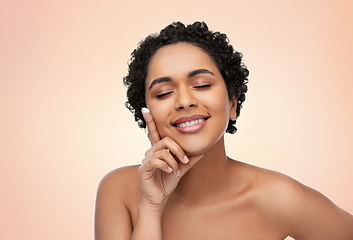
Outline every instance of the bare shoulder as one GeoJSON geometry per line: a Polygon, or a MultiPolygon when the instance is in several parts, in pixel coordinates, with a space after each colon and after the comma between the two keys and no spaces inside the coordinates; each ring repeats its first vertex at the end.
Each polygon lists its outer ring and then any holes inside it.
{"type": "Polygon", "coordinates": [[[245,180],[250,187],[247,187],[252,190],[250,192],[251,197],[252,201],[259,207],[265,207],[266,211],[271,211],[271,215],[278,211],[283,213],[283,208],[293,208],[295,203],[300,197],[304,197],[310,193],[315,191],[284,174],[274,171],[254,166],[249,164],[239,162],[237,163],[239,170],[239,172],[245,180]]]}
{"type": "Polygon", "coordinates": [[[139,204],[140,198],[140,194],[138,178],[138,165],[134,166],[129,166],[116,169],[108,173],[101,181],[98,188],[96,200],[95,225],[95,233],[96,239],[113,239],[113,236],[118,236],[122,239],[130,239],[132,230],[132,219],[135,214],[130,210],[134,208],[132,207],[139,204]]]}
{"type": "Polygon", "coordinates": [[[137,181],[138,183],[138,169],[139,165],[135,165],[131,166],[127,166],[115,169],[110,172],[103,177],[99,185],[98,191],[103,190],[106,188],[126,188],[127,186],[128,185],[133,184],[137,181]]]}
{"type": "Polygon", "coordinates": [[[275,224],[282,228],[286,229],[290,235],[297,239],[340,239],[344,240],[353,239],[353,216],[337,206],[321,193],[283,174],[277,172],[256,167],[250,165],[244,164],[244,168],[252,177],[253,199],[262,214],[275,224]]]}
{"type": "Polygon", "coordinates": [[[126,198],[131,200],[131,196],[139,192],[138,173],[138,165],[133,166],[128,166],[119,168],[112,171],[105,175],[101,181],[98,188],[97,195],[97,201],[103,199],[105,201],[113,200],[115,203],[118,199],[121,201],[125,201],[126,198]]]}

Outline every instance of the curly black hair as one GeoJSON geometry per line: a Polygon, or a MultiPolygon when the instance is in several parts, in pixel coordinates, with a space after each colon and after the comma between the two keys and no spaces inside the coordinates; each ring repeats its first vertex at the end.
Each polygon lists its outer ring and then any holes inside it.
{"type": "MultiPolygon", "coordinates": [[[[151,34],[146,39],[141,41],[136,49],[132,52],[129,66],[128,75],[123,78],[124,85],[128,87],[127,94],[128,101],[124,104],[133,114],[140,128],[146,128],[146,123],[141,112],[141,107],[146,107],[145,90],[145,80],[147,76],[147,69],[150,61],[158,49],[164,46],[181,42],[189,43],[199,47],[209,54],[216,64],[223,78],[229,95],[229,99],[237,98],[237,107],[236,112],[238,117],[243,103],[245,100],[245,94],[247,91],[247,85],[249,72],[245,65],[241,61],[243,57],[241,53],[234,50],[225,34],[218,32],[210,31],[205,22],[196,22],[187,26],[180,22],[174,22],[162,30],[157,34],[151,34]]],[[[235,133],[237,129],[235,128],[236,119],[228,121],[227,133],[235,133]]]]}

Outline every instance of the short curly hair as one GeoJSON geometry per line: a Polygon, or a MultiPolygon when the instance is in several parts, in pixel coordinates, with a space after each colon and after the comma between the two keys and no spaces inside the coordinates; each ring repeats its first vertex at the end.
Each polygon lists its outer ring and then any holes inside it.
{"type": "MultiPolygon", "coordinates": [[[[187,26],[180,22],[174,22],[166,27],[157,34],[151,34],[146,39],[141,41],[136,49],[132,52],[128,71],[128,75],[123,78],[124,85],[127,86],[127,100],[125,105],[133,114],[140,128],[146,128],[146,123],[141,112],[141,107],[146,107],[145,90],[145,80],[147,76],[147,69],[150,61],[158,49],[164,46],[181,42],[189,43],[202,49],[209,54],[216,64],[224,80],[228,93],[229,99],[237,98],[237,107],[236,112],[238,117],[243,103],[245,100],[245,94],[247,91],[247,86],[249,71],[242,62],[242,54],[234,50],[225,34],[218,32],[210,31],[205,22],[196,22],[187,26]]],[[[230,120],[227,129],[227,133],[235,133],[237,129],[235,128],[236,119],[230,120]]]]}

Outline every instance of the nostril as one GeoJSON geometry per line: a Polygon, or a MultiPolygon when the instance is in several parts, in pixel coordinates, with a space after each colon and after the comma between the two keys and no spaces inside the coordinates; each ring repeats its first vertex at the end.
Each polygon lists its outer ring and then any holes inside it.
{"type": "Polygon", "coordinates": [[[176,101],[175,109],[179,110],[191,108],[196,107],[198,104],[197,99],[192,96],[191,94],[187,94],[183,92],[179,91],[179,95],[176,101]]]}
{"type": "Polygon", "coordinates": [[[195,104],[190,104],[189,107],[195,107],[197,105],[195,104]]]}

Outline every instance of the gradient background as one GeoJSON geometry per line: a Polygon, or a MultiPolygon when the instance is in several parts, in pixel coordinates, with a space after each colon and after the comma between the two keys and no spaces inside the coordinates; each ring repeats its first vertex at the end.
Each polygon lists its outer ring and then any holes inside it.
{"type": "Polygon", "coordinates": [[[126,90],[121,79],[127,72],[127,62],[132,51],[141,39],[175,21],[191,23],[197,20],[205,20],[210,29],[227,33],[234,47],[244,54],[244,60],[250,70],[249,92],[237,125],[239,130],[235,135],[226,135],[227,153],[232,157],[248,163],[282,172],[323,193],[342,208],[353,214],[353,161],[353,113],[352,109],[353,97],[353,44],[353,0],[249,1],[141,1],[77,0],[51,1],[37,0],[29,1],[0,1],[0,225],[0,239],[92,239],[95,195],[99,181],[106,173],[120,166],[140,163],[149,145],[145,133],[137,127],[132,115],[124,106],[126,90]]]}

